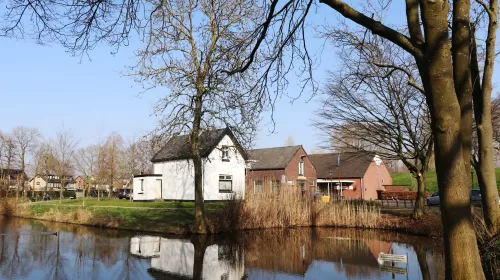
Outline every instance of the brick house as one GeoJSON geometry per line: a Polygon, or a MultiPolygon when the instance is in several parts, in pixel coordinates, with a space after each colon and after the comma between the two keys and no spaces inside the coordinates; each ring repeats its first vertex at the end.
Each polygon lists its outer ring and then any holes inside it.
{"type": "Polygon", "coordinates": [[[316,188],[316,170],[309,157],[301,145],[297,146],[293,146],[248,150],[249,161],[247,173],[247,193],[277,192],[280,188],[287,187],[294,187],[301,190],[314,192],[316,188]]]}
{"type": "MultiPolygon", "coordinates": [[[[6,169],[0,168],[0,185],[2,188],[5,187],[12,190],[23,190],[21,183],[23,176],[26,183],[26,185],[28,181],[28,177],[24,171],[23,173],[21,169],[6,169]]],[[[24,186],[27,187],[27,185],[24,186]]]]}
{"type": "Polygon", "coordinates": [[[371,200],[377,199],[377,190],[383,190],[385,185],[392,185],[392,177],[382,160],[377,156],[364,153],[340,153],[340,166],[338,166],[339,153],[329,153],[327,154],[313,154],[309,156],[317,171],[317,179],[318,191],[323,195],[337,197],[342,196],[346,198],[371,200]]]}

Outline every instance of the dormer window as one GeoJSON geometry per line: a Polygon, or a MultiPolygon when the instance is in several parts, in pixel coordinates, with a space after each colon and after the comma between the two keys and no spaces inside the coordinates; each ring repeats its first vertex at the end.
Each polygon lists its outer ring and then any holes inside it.
{"type": "Polygon", "coordinates": [[[221,148],[222,154],[222,160],[225,161],[229,161],[229,147],[227,146],[222,146],[222,150],[221,148]]]}
{"type": "Polygon", "coordinates": [[[304,162],[302,158],[301,158],[299,162],[299,174],[297,175],[301,176],[304,176],[304,162]]]}

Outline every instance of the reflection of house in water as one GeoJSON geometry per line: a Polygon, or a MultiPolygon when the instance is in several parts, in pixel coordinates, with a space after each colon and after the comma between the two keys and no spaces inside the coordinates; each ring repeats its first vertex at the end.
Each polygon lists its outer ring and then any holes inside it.
{"type": "Polygon", "coordinates": [[[158,258],[160,251],[160,237],[154,236],[141,236],[139,237],[135,237],[131,238],[130,245],[130,253],[135,256],[142,258],[158,258]]]}
{"type": "Polygon", "coordinates": [[[239,246],[231,245],[210,244],[204,248],[199,246],[195,246],[190,240],[182,239],[173,239],[145,236],[131,238],[131,243],[130,250],[133,255],[144,258],[151,258],[151,267],[148,271],[153,278],[184,279],[199,278],[195,275],[200,272],[203,279],[241,279],[244,274],[244,265],[242,257],[242,250],[239,246]]]}
{"type": "MultiPolygon", "coordinates": [[[[320,229],[316,230],[294,230],[279,232],[275,234],[257,235],[247,239],[253,240],[245,246],[245,266],[248,279],[395,279],[421,279],[424,274],[429,275],[428,279],[441,279],[444,262],[438,253],[433,255],[428,253],[425,260],[429,267],[426,272],[421,272],[421,268],[413,246],[391,241],[394,237],[381,238],[379,232],[338,230],[332,231],[320,229]],[[393,249],[395,255],[408,254],[409,265],[402,263],[395,263],[395,267],[385,264],[383,268],[378,263],[379,252],[389,253],[393,249]],[[392,272],[399,273],[408,273],[408,275],[398,274],[392,275],[392,272]]],[[[433,251],[424,247],[417,247],[424,251],[433,251]]]]}
{"type": "Polygon", "coordinates": [[[285,274],[299,276],[305,276],[312,271],[323,265],[335,270],[337,276],[357,277],[376,276],[380,276],[381,273],[377,259],[380,252],[388,253],[391,247],[392,243],[375,240],[368,240],[331,237],[326,238],[318,238],[313,241],[309,238],[292,238],[288,244],[277,242],[266,242],[266,246],[254,247],[246,251],[245,258],[245,265],[250,278],[267,279],[273,279],[276,274],[281,274],[281,278],[285,274]]]}

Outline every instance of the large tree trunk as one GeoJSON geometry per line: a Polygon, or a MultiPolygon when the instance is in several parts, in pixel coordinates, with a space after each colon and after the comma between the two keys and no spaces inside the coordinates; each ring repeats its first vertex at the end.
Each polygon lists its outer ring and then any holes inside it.
{"type": "Polygon", "coordinates": [[[417,195],[415,204],[412,215],[412,218],[417,219],[421,218],[423,216],[424,212],[424,208],[425,192],[425,176],[424,172],[419,172],[416,177],[417,183],[417,195]]]}
{"type": "MultiPolygon", "coordinates": [[[[491,101],[492,83],[491,79],[494,63],[495,53],[494,55],[496,37],[497,21],[496,9],[490,15],[490,20],[488,32],[488,37],[486,41],[487,52],[483,77],[483,86],[481,89],[480,80],[480,72],[478,64],[477,49],[474,35],[472,38],[472,51],[471,56],[472,82],[474,86],[473,94],[474,104],[474,110],[478,143],[478,158],[475,167],[478,179],[479,186],[481,193],[482,208],[485,222],[488,228],[492,233],[496,233],[500,232],[500,208],[498,204],[498,194],[496,182],[494,163],[493,136],[493,131],[491,115],[491,101]]],[[[490,1],[496,8],[497,1],[490,1]]]]}
{"type": "Polygon", "coordinates": [[[482,270],[470,206],[470,188],[465,170],[461,132],[461,112],[454,86],[447,18],[449,10],[448,0],[441,0],[436,3],[428,1],[421,1],[422,13],[421,13],[426,42],[425,58],[429,71],[419,74],[428,76],[431,91],[427,98],[427,102],[431,111],[436,167],[441,203],[440,205],[443,229],[443,235],[445,251],[445,270],[447,279],[484,279],[484,274],[482,270]]]}
{"type": "Polygon", "coordinates": [[[462,151],[465,167],[465,173],[469,175],[471,171],[470,160],[471,161],[473,120],[472,101],[472,84],[471,80],[470,55],[471,32],[470,31],[470,0],[462,0],[458,1],[453,1],[453,17],[452,40],[453,76],[455,89],[460,107],[461,115],[461,119],[460,123],[462,143],[462,151]]]}
{"type": "MultiPolygon", "coordinates": [[[[490,232],[494,234],[500,232],[500,208],[498,202],[498,193],[496,183],[492,137],[491,110],[489,100],[482,100],[485,102],[475,102],[478,141],[478,161],[476,165],[476,169],[481,195],[482,208],[485,222],[490,232]],[[477,103],[483,103],[477,105],[477,103]]],[[[483,99],[490,99],[489,96],[483,96],[483,99]]]]}
{"type": "Polygon", "coordinates": [[[195,104],[194,117],[192,129],[190,137],[192,153],[192,157],[194,166],[195,202],[195,214],[193,224],[193,232],[200,234],[207,234],[206,218],[204,208],[203,180],[202,159],[200,154],[199,139],[199,135],[201,131],[202,103],[202,93],[200,89],[195,99],[195,104]]]}

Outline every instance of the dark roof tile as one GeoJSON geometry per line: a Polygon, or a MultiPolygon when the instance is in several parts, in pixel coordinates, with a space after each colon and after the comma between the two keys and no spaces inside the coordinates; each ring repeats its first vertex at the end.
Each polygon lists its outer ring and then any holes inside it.
{"type": "Polygon", "coordinates": [[[256,161],[251,163],[251,170],[257,170],[280,169],[285,169],[293,158],[297,152],[302,146],[291,146],[270,148],[250,150],[248,152],[250,160],[256,161]]]}
{"type": "MultiPolygon", "coordinates": [[[[152,162],[158,162],[175,160],[188,159],[192,157],[190,139],[190,135],[179,135],[181,136],[176,136],[169,140],[163,148],[153,157],[152,162]]],[[[200,151],[201,157],[207,157],[215,148],[225,135],[229,136],[245,159],[246,159],[246,154],[229,128],[223,129],[204,130],[200,135],[200,151]]]]}
{"type": "MultiPolygon", "coordinates": [[[[374,157],[374,154],[358,153],[340,153],[340,178],[363,178],[374,157]]],[[[317,178],[321,178],[325,179],[330,177],[337,178],[339,177],[339,170],[337,165],[339,153],[328,153],[326,154],[311,154],[309,157],[316,169],[317,173],[317,178]]]]}

